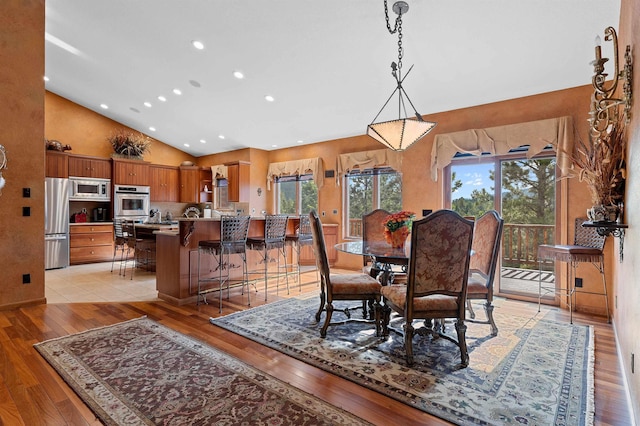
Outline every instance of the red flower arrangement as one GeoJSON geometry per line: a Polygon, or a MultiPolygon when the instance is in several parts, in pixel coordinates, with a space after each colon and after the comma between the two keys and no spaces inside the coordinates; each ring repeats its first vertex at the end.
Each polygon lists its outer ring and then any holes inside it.
{"type": "Polygon", "coordinates": [[[384,234],[385,240],[394,247],[403,247],[406,239],[410,231],[412,223],[415,218],[415,213],[408,211],[400,211],[400,212],[388,215],[382,223],[385,227],[384,234]]]}

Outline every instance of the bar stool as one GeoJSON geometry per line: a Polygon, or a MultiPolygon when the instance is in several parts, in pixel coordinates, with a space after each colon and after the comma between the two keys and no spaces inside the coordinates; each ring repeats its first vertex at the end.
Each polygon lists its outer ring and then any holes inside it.
{"type": "Polygon", "coordinates": [[[575,222],[574,245],[539,245],[538,250],[539,276],[539,287],[538,310],[540,312],[540,305],[543,291],[546,293],[551,292],[558,293],[562,293],[568,297],[568,302],[570,313],[570,322],[572,325],[573,301],[576,293],[583,293],[600,295],[604,296],[606,313],[608,322],[611,322],[610,317],[606,281],[604,267],[604,258],[603,249],[607,238],[598,234],[596,228],[586,228],[581,225],[587,220],[584,218],[577,218],[575,222]],[[552,260],[570,263],[569,281],[566,289],[559,290],[555,288],[546,287],[542,285],[542,262],[545,260],[552,260]],[[578,263],[592,263],[600,273],[602,278],[603,292],[591,292],[576,290],[575,281],[578,263]]]}
{"type": "MultiPolygon", "coordinates": [[[[222,294],[223,284],[227,283],[227,299],[229,299],[229,291],[231,280],[230,270],[234,267],[230,260],[231,254],[239,254],[242,260],[242,281],[241,279],[242,292],[244,295],[244,286],[248,284],[248,273],[246,257],[246,248],[247,238],[250,221],[250,216],[222,216],[221,220],[220,239],[199,241],[198,246],[198,283],[197,304],[199,304],[201,295],[203,302],[207,305],[206,294],[213,291],[219,291],[219,302],[220,314],[222,311],[222,294]],[[201,273],[202,255],[210,255],[213,257],[212,272],[218,271],[218,277],[202,278],[201,273]],[[219,282],[219,288],[203,288],[203,283],[211,283],[213,282],[219,282]],[[222,275],[225,270],[226,274],[222,275]]],[[[250,291],[247,291],[248,295],[248,304],[250,307],[250,291]]]]}
{"type": "MultiPolygon", "coordinates": [[[[268,275],[268,268],[270,259],[269,255],[269,251],[273,249],[278,249],[277,260],[278,267],[277,274],[277,280],[276,295],[278,291],[280,276],[280,254],[283,255],[285,268],[287,264],[285,246],[285,241],[288,218],[288,215],[267,215],[265,221],[264,237],[252,237],[247,239],[247,246],[249,250],[255,250],[260,254],[262,263],[264,261],[264,271],[260,272],[254,271],[249,274],[257,274],[264,273],[265,297],[265,302],[267,299],[268,275]]],[[[289,293],[288,274],[285,274],[288,295],[289,293]]]]}
{"type": "Polygon", "coordinates": [[[127,250],[127,237],[123,230],[123,223],[121,219],[114,219],[113,230],[114,228],[114,251],[113,255],[112,262],[111,272],[113,272],[115,260],[118,251],[120,251],[120,262],[119,275],[122,275],[122,270],[125,251],[127,250]]]}
{"type": "MultiPolygon", "coordinates": [[[[287,234],[285,237],[285,243],[291,246],[296,255],[296,263],[288,264],[286,268],[288,273],[288,266],[295,265],[296,267],[297,280],[299,285],[299,289],[301,292],[301,272],[300,255],[302,247],[307,246],[313,246],[313,236],[312,234],[309,216],[304,214],[299,217],[299,222],[293,234],[287,234]]],[[[315,268],[317,280],[318,283],[319,281],[317,262],[315,268]]]]}
{"type": "Polygon", "coordinates": [[[139,265],[141,263],[149,268],[153,259],[155,259],[155,241],[148,240],[137,237],[135,223],[132,221],[123,221],[123,233],[126,234],[126,241],[127,249],[124,267],[123,276],[126,276],[126,270],[131,251],[133,251],[133,263],[130,280],[132,280],[134,275],[135,270],[139,265]]]}

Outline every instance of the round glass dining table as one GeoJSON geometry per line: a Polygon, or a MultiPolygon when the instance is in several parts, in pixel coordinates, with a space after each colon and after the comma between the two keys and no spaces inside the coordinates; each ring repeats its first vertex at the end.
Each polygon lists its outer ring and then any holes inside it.
{"type": "Polygon", "coordinates": [[[406,244],[404,248],[394,248],[384,242],[351,241],[336,244],[335,248],[339,251],[346,253],[363,256],[370,256],[374,259],[373,270],[378,272],[380,280],[383,285],[387,285],[392,283],[394,274],[393,265],[399,265],[405,273],[409,262],[410,250],[410,244],[406,244]]]}

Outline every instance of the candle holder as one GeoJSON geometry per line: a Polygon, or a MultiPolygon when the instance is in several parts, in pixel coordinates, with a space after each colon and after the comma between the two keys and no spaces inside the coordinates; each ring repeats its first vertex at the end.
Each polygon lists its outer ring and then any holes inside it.
{"type": "Polygon", "coordinates": [[[600,141],[606,136],[611,127],[612,123],[617,121],[619,116],[619,106],[623,107],[622,113],[626,125],[631,117],[632,95],[632,76],[633,66],[630,45],[626,46],[623,69],[619,70],[618,51],[618,41],[616,32],[613,27],[606,27],[604,41],[612,41],[614,57],[613,59],[615,70],[613,78],[607,86],[607,75],[604,64],[610,60],[601,56],[600,36],[596,37],[595,58],[591,63],[594,67],[594,74],[592,81],[594,92],[592,98],[590,115],[591,135],[595,141],[600,141]],[[623,81],[622,97],[618,98],[614,97],[618,87],[619,80],[623,81]]]}

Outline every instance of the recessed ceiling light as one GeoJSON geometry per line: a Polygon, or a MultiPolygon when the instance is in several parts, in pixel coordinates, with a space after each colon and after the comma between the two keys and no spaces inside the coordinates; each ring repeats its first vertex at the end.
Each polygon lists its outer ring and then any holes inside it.
{"type": "Polygon", "coordinates": [[[151,103],[147,101],[148,102],[144,102],[144,106],[150,108],[152,107],[152,104],[151,103]]]}
{"type": "Polygon", "coordinates": [[[190,147],[191,146],[187,143],[184,143],[185,148],[186,147],[190,147]]]}
{"type": "Polygon", "coordinates": [[[274,102],[274,97],[270,95],[266,95],[265,98],[266,101],[270,102],[274,102]]]}
{"type": "Polygon", "coordinates": [[[242,79],[244,78],[244,74],[242,72],[238,71],[234,71],[233,76],[234,74],[234,77],[238,79],[242,79]]]}
{"type": "Polygon", "coordinates": [[[221,134],[217,136],[219,137],[217,138],[221,139],[225,139],[225,136],[222,134],[221,134]]]}
{"type": "Polygon", "coordinates": [[[49,81],[49,78],[46,76],[43,77],[44,81],[49,81]]]}
{"type": "Polygon", "coordinates": [[[201,87],[201,85],[198,81],[194,80],[189,80],[189,82],[193,87],[197,87],[197,88],[201,87]]]}
{"type": "Polygon", "coordinates": [[[199,50],[203,50],[204,49],[204,45],[201,41],[195,40],[194,41],[193,39],[192,44],[195,48],[199,50]]]}
{"type": "Polygon", "coordinates": [[[182,91],[180,89],[176,88],[174,88],[173,91],[173,93],[177,95],[181,95],[182,93],[182,91]]]}
{"type": "Polygon", "coordinates": [[[277,148],[279,146],[276,144],[271,145],[273,148],[277,148]]]}
{"type": "Polygon", "coordinates": [[[205,142],[206,144],[206,140],[202,139],[199,141],[204,144],[205,142]]]}
{"type": "Polygon", "coordinates": [[[166,102],[167,99],[163,96],[158,96],[158,99],[163,102],[166,102]]]}
{"type": "Polygon", "coordinates": [[[298,140],[297,142],[298,144],[302,144],[305,142],[302,140],[298,140]]]}
{"type": "Polygon", "coordinates": [[[101,108],[106,110],[107,109],[109,108],[108,105],[107,105],[103,103],[104,104],[100,104],[100,106],[101,108]]]}
{"type": "Polygon", "coordinates": [[[156,128],[152,126],[148,128],[150,129],[149,130],[153,132],[157,131],[156,130],[156,128]]]}

